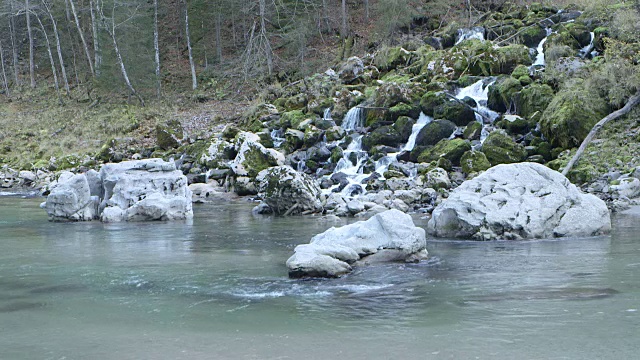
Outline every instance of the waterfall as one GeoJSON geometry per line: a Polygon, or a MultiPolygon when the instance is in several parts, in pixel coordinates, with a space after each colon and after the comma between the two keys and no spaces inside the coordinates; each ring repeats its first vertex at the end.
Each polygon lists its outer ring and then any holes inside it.
{"type": "Polygon", "coordinates": [[[362,108],[357,106],[350,109],[345,116],[342,123],[342,128],[347,131],[353,131],[364,126],[364,113],[362,108]]]}
{"type": "Polygon", "coordinates": [[[405,151],[412,151],[415,146],[415,142],[418,135],[421,130],[429,123],[434,120],[432,117],[428,116],[421,112],[416,124],[414,124],[412,128],[412,132],[407,142],[402,150],[405,151]]]}
{"type": "Polygon", "coordinates": [[[457,38],[455,44],[457,45],[466,40],[478,39],[484,41],[484,32],[485,34],[484,28],[480,27],[474,27],[472,28],[467,28],[458,30],[457,38]]]}
{"type": "Polygon", "coordinates": [[[481,133],[481,143],[488,136],[490,124],[494,122],[500,115],[500,114],[492,110],[487,107],[488,95],[489,87],[495,83],[495,78],[490,78],[490,80],[485,86],[485,80],[480,80],[473,84],[458,91],[456,98],[461,100],[467,97],[473,98],[477,105],[475,109],[476,113],[475,116],[477,121],[483,125],[483,129],[481,133]],[[485,118],[489,120],[489,124],[485,124],[485,118]]]}
{"type": "Polygon", "coordinates": [[[544,50],[544,45],[546,42],[548,38],[552,33],[552,29],[551,28],[547,28],[545,29],[546,33],[546,36],[541,40],[536,49],[537,53],[536,59],[531,67],[532,69],[536,67],[537,66],[545,66],[546,64],[544,50]]]}
{"type": "Polygon", "coordinates": [[[579,57],[584,59],[585,58],[590,55],[594,56],[592,51],[594,48],[594,40],[595,36],[594,32],[589,33],[591,37],[590,39],[590,43],[579,51],[579,57]]]}
{"type": "Polygon", "coordinates": [[[270,132],[270,136],[273,142],[273,144],[275,148],[279,148],[285,140],[284,135],[282,129],[275,129],[270,132]]]}
{"type": "Polygon", "coordinates": [[[332,120],[331,109],[332,108],[327,108],[324,110],[323,119],[323,120],[327,121],[331,121],[332,120]]]}

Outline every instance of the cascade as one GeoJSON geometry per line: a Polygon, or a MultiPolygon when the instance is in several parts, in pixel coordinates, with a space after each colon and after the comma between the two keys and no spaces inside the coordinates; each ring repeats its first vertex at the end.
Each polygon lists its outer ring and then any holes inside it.
{"type": "Polygon", "coordinates": [[[598,53],[594,51],[593,52],[594,46],[594,40],[595,36],[594,32],[589,33],[591,37],[590,39],[590,43],[579,51],[579,57],[584,59],[588,56],[593,56],[598,53]]]}
{"type": "Polygon", "coordinates": [[[331,108],[327,108],[324,110],[323,119],[323,120],[328,121],[333,120],[332,117],[331,112],[331,108]]]}
{"type": "Polygon", "coordinates": [[[363,127],[364,123],[364,113],[362,108],[357,106],[350,109],[345,116],[342,123],[342,128],[347,131],[354,131],[359,128],[363,127]]]}
{"type": "Polygon", "coordinates": [[[273,142],[273,144],[275,148],[279,148],[285,140],[284,135],[282,129],[275,129],[270,132],[270,136],[273,142]]]}
{"type": "Polygon", "coordinates": [[[480,141],[482,143],[488,134],[490,125],[501,115],[487,107],[488,95],[489,87],[496,81],[495,78],[489,78],[489,82],[485,85],[486,80],[480,80],[470,86],[460,89],[455,97],[460,100],[470,96],[476,103],[475,114],[476,119],[479,123],[483,124],[483,128],[480,141]],[[485,124],[485,118],[489,120],[489,124],[485,124]]]}
{"type": "Polygon", "coordinates": [[[547,36],[541,40],[536,49],[537,53],[537,55],[532,67],[533,68],[537,66],[545,66],[546,64],[544,50],[544,45],[546,42],[548,38],[548,36],[552,34],[552,29],[550,28],[546,28],[546,34],[547,36]]]}
{"type": "Polygon", "coordinates": [[[414,124],[412,128],[412,132],[406,144],[402,150],[405,151],[412,151],[415,146],[415,142],[418,135],[421,130],[429,123],[434,120],[432,117],[428,116],[421,112],[416,124],[414,124]]]}

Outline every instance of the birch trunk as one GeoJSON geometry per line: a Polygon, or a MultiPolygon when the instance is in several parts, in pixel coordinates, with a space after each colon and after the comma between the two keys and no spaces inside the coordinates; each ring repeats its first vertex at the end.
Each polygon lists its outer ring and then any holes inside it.
{"type": "Polygon", "coordinates": [[[101,74],[102,60],[102,55],[100,47],[98,21],[97,23],[95,13],[97,10],[97,2],[95,2],[95,9],[94,6],[94,0],[90,0],[90,11],[92,27],[92,31],[94,54],[94,62],[95,74],[98,78],[101,74]]]}
{"type": "Polygon", "coordinates": [[[30,82],[30,86],[34,89],[36,86],[35,74],[34,53],[34,42],[32,34],[31,23],[30,21],[29,0],[25,0],[25,12],[27,29],[29,42],[29,64],[30,82]]]}
{"type": "Polygon", "coordinates": [[[265,49],[264,49],[267,62],[268,74],[271,75],[273,71],[273,55],[270,43],[269,38],[266,32],[266,4],[265,0],[259,0],[260,9],[261,33],[263,38],[264,44],[265,49]]]}
{"type": "Polygon", "coordinates": [[[3,78],[4,82],[5,95],[8,97],[10,96],[8,84],[8,82],[5,70],[4,61],[3,49],[1,41],[0,42],[0,61],[2,73],[3,78]]]}
{"type": "Polygon", "coordinates": [[[45,39],[46,46],[51,67],[53,78],[54,76],[54,87],[55,87],[59,102],[61,105],[63,104],[61,94],[60,96],[60,91],[58,79],[57,72],[52,52],[48,35],[44,26],[40,18],[37,14],[34,14],[37,21],[40,26],[45,39]]]}
{"type": "Polygon", "coordinates": [[[58,31],[57,24],[50,9],[44,0],[41,1],[52,23],[53,27],[54,34],[56,42],[56,46],[58,57],[60,63],[61,71],[65,89],[67,96],[70,96],[70,91],[69,84],[63,57],[62,54],[61,44],[58,31]]]}
{"type": "Polygon", "coordinates": [[[80,26],[79,18],[78,18],[76,9],[73,0],[68,0],[71,7],[71,9],[80,38],[82,43],[89,66],[91,74],[95,77],[95,72],[89,49],[87,44],[82,30],[80,26]]]}
{"type": "Polygon", "coordinates": [[[17,45],[15,33],[15,24],[13,2],[9,1],[10,6],[9,25],[11,45],[12,49],[13,65],[13,69],[15,85],[20,85],[19,76],[19,62],[17,45]]]}
{"type": "Polygon", "coordinates": [[[159,37],[158,22],[158,0],[154,0],[154,42],[155,58],[154,56],[155,64],[156,86],[157,96],[160,97],[161,95],[161,84],[160,61],[159,37]]]}
{"type": "Polygon", "coordinates": [[[369,8],[369,0],[364,0],[365,12],[365,22],[368,22],[369,20],[370,13],[369,8]]]}
{"type": "Polygon", "coordinates": [[[194,60],[193,61],[193,56],[190,35],[189,26],[188,5],[187,0],[184,0],[185,25],[185,34],[187,42],[189,61],[191,70],[192,80],[192,89],[196,90],[197,86],[197,79],[194,60]]]}

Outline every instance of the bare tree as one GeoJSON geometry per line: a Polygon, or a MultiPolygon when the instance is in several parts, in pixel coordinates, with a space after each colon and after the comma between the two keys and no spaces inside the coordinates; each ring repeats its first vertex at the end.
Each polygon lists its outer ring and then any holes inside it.
{"type": "Polygon", "coordinates": [[[158,0],[154,0],[154,42],[155,58],[154,56],[155,64],[156,86],[157,96],[160,97],[161,95],[160,60],[159,40],[158,19],[158,0]]]}
{"type": "Polygon", "coordinates": [[[342,0],[342,37],[345,38],[348,36],[348,32],[347,13],[347,9],[346,0],[342,0]]]}
{"type": "Polygon", "coordinates": [[[30,86],[34,89],[36,86],[35,73],[34,50],[34,41],[32,33],[30,18],[30,7],[29,0],[25,0],[25,12],[27,29],[29,42],[29,64],[30,82],[30,86]]]}
{"type": "Polygon", "coordinates": [[[70,96],[70,89],[63,57],[60,39],[56,21],[52,13],[50,8],[45,0],[42,0],[42,3],[52,23],[54,35],[55,35],[57,53],[60,64],[64,85],[67,96],[70,96]]]}
{"type": "Polygon", "coordinates": [[[34,12],[34,15],[40,26],[42,32],[44,36],[47,50],[50,63],[52,72],[54,79],[54,87],[55,87],[59,102],[62,106],[63,102],[60,92],[57,73],[49,39],[45,28],[38,14],[34,12]]]}
{"type": "Polygon", "coordinates": [[[20,85],[19,75],[18,77],[19,71],[19,64],[18,51],[15,33],[15,26],[14,11],[13,2],[9,1],[10,10],[9,19],[9,28],[11,44],[12,51],[14,79],[15,85],[20,85]]]}
{"type": "Polygon", "coordinates": [[[3,79],[4,84],[5,96],[9,97],[10,95],[9,91],[8,82],[5,70],[4,61],[2,42],[0,40],[0,61],[3,79]]]}
{"type": "Polygon", "coordinates": [[[71,9],[79,35],[81,39],[89,66],[91,74],[95,75],[94,67],[93,64],[87,43],[85,39],[84,34],[81,28],[80,23],[75,6],[73,0],[68,0],[71,7],[71,9]]]}
{"type": "MultiPolygon", "coordinates": [[[[198,85],[197,83],[197,79],[194,60],[193,57],[191,41],[189,28],[189,24],[188,5],[187,0],[183,0],[184,7],[185,25],[185,32],[188,50],[189,61],[191,70],[192,80],[192,89],[196,89],[198,85]]],[[[260,0],[263,1],[265,0],[260,0]]]]}
{"type": "Polygon", "coordinates": [[[102,60],[102,55],[100,46],[99,31],[99,23],[96,19],[95,13],[97,10],[97,1],[90,0],[90,11],[92,27],[92,32],[94,52],[94,62],[95,74],[98,78],[101,74],[102,60]]]}

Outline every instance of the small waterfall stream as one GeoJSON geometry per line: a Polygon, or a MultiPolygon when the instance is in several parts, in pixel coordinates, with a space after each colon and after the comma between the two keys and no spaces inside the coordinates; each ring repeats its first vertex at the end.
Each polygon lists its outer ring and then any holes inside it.
{"type": "Polygon", "coordinates": [[[342,128],[346,131],[354,131],[364,126],[364,113],[362,108],[357,106],[350,109],[345,116],[342,123],[342,128]]]}
{"type": "Polygon", "coordinates": [[[548,38],[553,32],[551,28],[546,28],[546,37],[541,40],[536,49],[537,53],[536,59],[535,60],[531,68],[540,67],[544,67],[546,64],[544,49],[544,45],[546,42],[548,38]]]}
{"type": "Polygon", "coordinates": [[[457,45],[466,40],[470,40],[475,39],[485,41],[484,34],[484,27],[474,27],[472,28],[459,29],[456,40],[455,45],[457,45]]]}
{"type": "Polygon", "coordinates": [[[476,121],[483,125],[483,129],[481,135],[481,144],[489,134],[489,126],[501,115],[487,107],[488,95],[489,87],[495,82],[495,78],[489,78],[489,80],[480,80],[470,86],[460,89],[455,97],[460,100],[466,97],[472,98],[476,103],[475,113],[476,121]]]}
{"type": "Polygon", "coordinates": [[[594,32],[590,32],[590,43],[579,51],[579,55],[578,56],[583,59],[589,57],[587,56],[591,56],[593,57],[597,52],[593,51],[594,47],[594,40],[595,36],[594,32]]]}

